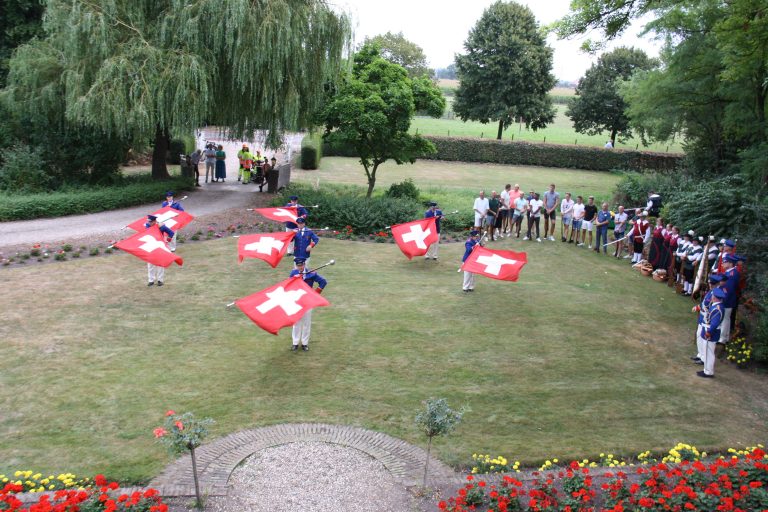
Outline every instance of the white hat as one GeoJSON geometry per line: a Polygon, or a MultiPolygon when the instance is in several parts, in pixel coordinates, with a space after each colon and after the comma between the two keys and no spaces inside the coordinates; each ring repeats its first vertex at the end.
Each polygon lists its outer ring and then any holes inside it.
{"type": "Polygon", "coordinates": [[[694,230],[689,230],[688,233],[692,238],[695,234],[694,230]]]}
{"type": "Polygon", "coordinates": [[[641,214],[641,216],[644,216],[642,217],[648,216],[648,212],[647,211],[643,211],[641,214]]]}

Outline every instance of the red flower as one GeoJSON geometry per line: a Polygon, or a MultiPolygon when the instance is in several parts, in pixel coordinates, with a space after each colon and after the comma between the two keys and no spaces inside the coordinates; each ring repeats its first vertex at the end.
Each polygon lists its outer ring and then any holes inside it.
{"type": "Polygon", "coordinates": [[[749,483],[749,486],[752,488],[758,488],[762,486],[762,482],[758,481],[753,481],[749,483]]]}
{"type": "Polygon", "coordinates": [[[153,430],[153,431],[155,438],[159,438],[164,436],[167,432],[164,428],[160,427],[157,428],[153,430]]]}
{"type": "Polygon", "coordinates": [[[102,474],[97,474],[94,478],[94,483],[98,486],[102,486],[107,485],[108,482],[102,474]]]}
{"type": "Polygon", "coordinates": [[[183,423],[181,421],[177,421],[176,420],[175,425],[180,431],[185,429],[184,428],[183,423]]]}
{"type": "Polygon", "coordinates": [[[164,414],[167,416],[171,416],[176,414],[175,411],[171,410],[169,410],[164,414]]]}

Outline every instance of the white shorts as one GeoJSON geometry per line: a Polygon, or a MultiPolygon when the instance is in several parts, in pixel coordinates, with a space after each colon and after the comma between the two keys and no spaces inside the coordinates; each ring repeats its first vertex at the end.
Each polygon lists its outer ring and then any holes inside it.
{"type": "Polygon", "coordinates": [[[482,225],[482,223],[483,219],[487,216],[479,214],[475,212],[474,226],[477,227],[483,226],[482,225]]]}
{"type": "Polygon", "coordinates": [[[582,226],[581,224],[582,229],[588,231],[592,231],[593,224],[591,223],[594,221],[590,221],[582,220],[582,226]]]}

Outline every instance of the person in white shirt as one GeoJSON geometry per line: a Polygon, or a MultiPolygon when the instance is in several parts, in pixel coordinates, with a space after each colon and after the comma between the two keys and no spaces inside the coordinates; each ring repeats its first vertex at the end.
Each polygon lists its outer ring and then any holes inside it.
{"type": "Polygon", "coordinates": [[[475,199],[473,207],[475,217],[474,222],[474,226],[477,230],[482,232],[482,228],[489,208],[489,200],[485,196],[484,190],[479,191],[479,197],[475,199]]]}
{"type": "Polygon", "coordinates": [[[584,245],[580,241],[581,229],[585,211],[585,207],[582,196],[577,196],[577,200],[572,209],[573,213],[571,235],[568,243],[574,243],[574,238],[577,245],[584,245]]]}
{"type": "Polygon", "coordinates": [[[527,235],[524,240],[532,240],[532,227],[535,226],[536,232],[536,241],[541,243],[540,232],[540,218],[544,204],[544,202],[538,198],[540,197],[538,193],[534,193],[533,199],[529,200],[529,209],[530,215],[528,219],[527,235]]]}
{"type": "Polygon", "coordinates": [[[510,197],[511,184],[507,184],[500,195],[501,205],[499,214],[502,224],[501,229],[499,233],[499,237],[507,236],[508,238],[511,233],[511,213],[510,209],[512,205],[510,197]]]}
{"type": "Polygon", "coordinates": [[[570,228],[572,224],[573,216],[573,207],[575,203],[571,198],[571,193],[567,192],[563,200],[560,205],[561,215],[561,242],[566,242],[568,238],[570,228]]]}
{"type": "Polygon", "coordinates": [[[628,217],[623,206],[620,205],[614,219],[614,239],[616,242],[616,248],[614,253],[614,257],[621,258],[625,241],[622,240],[625,236],[628,217]]]}
{"type": "Polygon", "coordinates": [[[528,209],[528,202],[523,195],[519,195],[514,202],[514,209],[512,223],[516,232],[516,238],[519,238],[521,229],[522,221],[523,217],[525,216],[528,209]]]}

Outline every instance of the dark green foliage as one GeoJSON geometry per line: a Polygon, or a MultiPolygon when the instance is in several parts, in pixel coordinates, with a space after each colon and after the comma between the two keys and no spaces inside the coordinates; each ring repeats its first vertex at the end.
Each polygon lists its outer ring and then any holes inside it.
{"type": "Polygon", "coordinates": [[[454,138],[431,136],[424,136],[438,149],[436,154],[421,156],[427,159],[454,161],[469,161],[515,165],[532,165],[548,167],[581,169],[601,171],[626,170],[642,170],[647,169],[669,171],[676,169],[682,161],[682,156],[646,152],[615,150],[607,150],[589,147],[489,140],[470,138],[454,138]]]}
{"type": "Polygon", "coordinates": [[[354,233],[366,235],[381,231],[387,226],[420,218],[423,213],[418,202],[404,198],[375,197],[366,199],[364,190],[357,187],[334,187],[317,190],[303,186],[292,185],[289,189],[284,190],[281,197],[275,200],[274,204],[284,205],[288,200],[288,196],[295,194],[299,196],[302,204],[318,204],[319,208],[310,210],[308,224],[315,229],[326,227],[340,231],[347,226],[351,226],[354,233]]]}
{"type": "Polygon", "coordinates": [[[2,25],[0,32],[0,88],[4,88],[8,70],[8,62],[14,49],[34,37],[39,37],[43,36],[42,19],[45,6],[40,0],[3,0],[0,4],[0,18],[2,25]]]}
{"type": "Polygon", "coordinates": [[[55,188],[53,174],[44,161],[45,156],[41,147],[31,148],[25,145],[15,145],[3,152],[2,163],[0,167],[0,190],[27,193],[43,192],[55,188]]]}
{"type": "Polygon", "coordinates": [[[308,145],[301,148],[300,163],[301,169],[306,170],[316,170],[319,164],[318,159],[318,151],[317,147],[308,145]]]}
{"type": "Polygon", "coordinates": [[[365,43],[370,43],[377,44],[381,49],[381,53],[382,57],[391,62],[400,65],[407,71],[410,78],[414,78],[424,76],[432,79],[434,72],[428,65],[427,59],[421,47],[405,38],[402,32],[395,34],[388,32],[386,34],[374,36],[373,38],[366,38],[365,43]]]}
{"type": "Polygon", "coordinates": [[[171,139],[169,145],[169,150],[168,161],[169,163],[177,165],[181,163],[181,155],[186,154],[186,147],[185,143],[183,139],[171,139]]]}
{"type": "Polygon", "coordinates": [[[385,197],[398,198],[407,198],[418,202],[420,195],[420,191],[413,181],[413,180],[409,178],[399,183],[393,183],[385,193],[385,197]]]}
{"type": "Polygon", "coordinates": [[[164,182],[152,181],[147,176],[136,179],[125,179],[123,184],[110,187],[96,187],[84,189],[72,189],[68,191],[26,195],[0,194],[0,221],[24,220],[47,217],[56,217],[74,214],[91,213],[110,210],[154,202],[159,202],[168,188],[172,188],[177,191],[193,189],[193,182],[187,178],[176,178],[164,182]]]}

